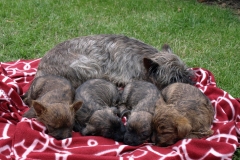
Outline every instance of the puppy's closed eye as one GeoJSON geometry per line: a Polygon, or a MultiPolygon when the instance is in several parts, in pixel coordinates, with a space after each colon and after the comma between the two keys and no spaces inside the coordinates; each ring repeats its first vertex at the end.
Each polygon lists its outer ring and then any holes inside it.
{"type": "Polygon", "coordinates": [[[160,133],[173,133],[174,131],[173,127],[167,126],[158,126],[157,130],[159,134],[160,133]]]}

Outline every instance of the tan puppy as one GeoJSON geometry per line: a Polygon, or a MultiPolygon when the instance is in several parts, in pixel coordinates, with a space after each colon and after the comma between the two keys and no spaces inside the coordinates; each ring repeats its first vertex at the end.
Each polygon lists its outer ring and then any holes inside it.
{"type": "Polygon", "coordinates": [[[26,95],[25,102],[31,107],[28,111],[24,113],[23,117],[32,118],[36,118],[46,126],[49,135],[54,137],[59,140],[66,138],[71,137],[74,123],[74,119],[76,111],[81,107],[82,103],[81,101],[77,101],[76,103],[72,104],[74,96],[74,90],[71,85],[69,81],[64,78],[56,76],[52,76],[48,75],[49,76],[44,76],[36,78],[33,82],[26,95]]]}
{"type": "Polygon", "coordinates": [[[162,90],[162,97],[157,101],[155,113],[153,119],[153,127],[154,133],[152,137],[152,141],[159,146],[168,146],[173,144],[181,139],[188,138],[200,138],[211,135],[213,132],[211,129],[211,125],[214,118],[214,111],[210,101],[207,96],[202,93],[199,89],[194,86],[188,84],[180,83],[174,83],[162,90]]]}

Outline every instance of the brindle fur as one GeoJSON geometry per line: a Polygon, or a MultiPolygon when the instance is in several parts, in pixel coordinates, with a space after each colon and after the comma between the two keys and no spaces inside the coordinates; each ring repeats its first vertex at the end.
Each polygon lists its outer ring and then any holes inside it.
{"type": "Polygon", "coordinates": [[[199,89],[194,86],[182,83],[174,83],[162,90],[162,97],[157,101],[156,106],[156,110],[153,119],[153,127],[154,133],[151,139],[159,146],[168,146],[173,144],[181,139],[188,138],[200,138],[208,136],[212,134],[211,125],[213,121],[214,117],[214,111],[211,103],[207,96],[202,93],[199,89]]]}
{"type": "Polygon", "coordinates": [[[82,84],[81,86],[76,89],[75,101],[79,101],[79,100],[83,101],[82,107],[78,110],[76,114],[76,118],[75,131],[79,131],[83,135],[95,135],[113,139],[117,141],[123,141],[123,136],[125,132],[125,128],[121,120],[117,115],[119,115],[119,112],[115,106],[116,106],[119,100],[119,93],[117,87],[112,83],[103,79],[91,79],[82,84]]]}
{"type": "Polygon", "coordinates": [[[129,145],[133,145],[134,146],[139,145],[147,141],[152,133],[152,118],[155,111],[155,105],[160,95],[160,93],[158,89],[154,84],[144,81],[134,81],[126,85],[126,86],[123,91],[122,96],[120,103],[119,109],[123,116],[124,116],[126,112],[127,117],[126,132],[124,136],[124,143],[129,145]],[[129,112],[127,111],[130,110],[129,112]]]}
{"type": "Polygon", "coordinates": [[[49,74],[62,76],[68,79],[75,88],[77,87],[89,79],[98,78],[102,78],[110,81],[119,86],[124,86],[134,80],[145,80],[155,84],[160,90],[169,84],[176,82],[193,83],[192,79],[194,75],[193,71],[187,67],[179,57],[173,53],[168,45],[164,45],[161,51],[159,51],[155,48],[140,41],[135,39],[120,35],[92,35],[90,36],[85,36],[68,40],[57,45],[45,54],[40,63],[35,77],[49,74]]]}
{"type": "Polygon", "coordinates": [[[45,125],[48,131],[48,134],[54,137],[59,140],[66,138],[71,137],[74,123],[74,118],[76,110],[77,110],[81,107],[82,103],[81,101],[75,102],[77,103],[72,104],[74,96],[74,90],[70,83],[67,79],[61,77],[55,76],[41,76],[43,77],[38,77],[33,81],[31,86],[26,95],[25,102],[31,107],[28,111],[24,113],[23,117],[32,118],[36,118],[45,125]]]}

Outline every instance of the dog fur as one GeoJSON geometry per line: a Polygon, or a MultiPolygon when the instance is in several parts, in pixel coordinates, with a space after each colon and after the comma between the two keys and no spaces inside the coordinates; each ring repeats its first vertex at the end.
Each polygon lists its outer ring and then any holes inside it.
{"type": "Polygon", "coordinates": [[[214,117],[214,111],[211,103],[207,96],[202,93],[199,89],[194,86],[188,84],[180,83],[175,83],[170,85],[162,90],[162,97],[160,97],[156,104],[156,110],[153,119],[153,133],[152,140],[156,145],[165,147],[173,144],[179,140],[186,138],[202,138],[206,136],[210,136],[213,132],[211,129],[211,125],[213,121],[214,117]]]}
{"type": "Polygon", "coordinates": [[[35,78],[33,82],[26,95],[25,102],[31,107],[28,111],[24,113],[23,117],[32,118],[36,118],[46,126],[48,134],[54,137],[59,140],[71,137],[74,123],[75,112],[81,107],[82,103],[81,101],[77,101],[76,103],[72,104],[75,92],[69,81],[67,79],[60,77],[47,75],[49,76],[44,76],[35,78]]]}
{"type": "Polygon", "coordinates": [[[49,74],[52,75],[58,75],[67,78],[76,89],[77,87],[89,79],[98,78],[102,78],[112,82],[119,86],[124,86],[134,80],[144,80],[155,84],[160,90],[169,84],[176,82],[180,82],[194,84],[193,80],[194,74],[192,70],[187,67],[184,63],[177,55],[173,54],[169,46],[165,44],[160,52],[153,47],[133,38],[130,38],[126,36],[118,35],[92,35],[90,36],[85,36],[68,40],[57,45],[45,54],[45,55],[41,60],[35,77],[49,74]]]}
{"type": "Polygon", "coordinates": [[[153,115],[155,111],[155,105],[160,95],[160,92],[157,87],[153,84],[149,82],[143,81],[134,81],[128,84],[127,84],[123,91],[122,96],[119,107],[120,112],[122,113],[122,117],[126,115],[127,115],[126,132],[124,136],[124,142],[125,144],[134,146],[139,145],[147,141],[150,137],[152,133],[152,121],[153,115]]]}
{"type": "Polygon", "coordinates": [[[117,141],[123,141],[123,136],[125,132],[125,127],[122,122],[119,116],[119,112],[115,106],[116,106],[119,100],[119,93],[117,87],[112,83],[103,79],[91,79],[82,84],[81,86],[76,89],[75,101],[83,101],[82,107],[78,110],[76,114],[76,118],[75,131],[79,131],[83,135],[92,135],[101,136],[113,139],[117,141]]]}

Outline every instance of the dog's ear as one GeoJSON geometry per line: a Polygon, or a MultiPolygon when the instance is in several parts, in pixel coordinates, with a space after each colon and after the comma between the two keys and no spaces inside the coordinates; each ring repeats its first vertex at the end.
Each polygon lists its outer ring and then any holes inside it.
{"type": "Polygon", "coordinates": [[[153,74],[154,76],[155,74],[158,70],[159,64],[148,58],[143,58],[143,62],[144,66],[150,76],[151,75],[153,74]]]}
{"type": "Polygon", "coordinates": [[[178,138],[182,139],[186,137],[190,132],[192,129],[192,127],[189,122],[187,118],[184,117],[180,117],[176,119],[177,128],[178,134],[178,138]]]}
{"type": "Polygon", "coordinates": [[[35,111],[37,116],[40,116],[47,110],[45,106],[44,108],[44,105],[37,101],[33,100],[32,103],[32,105],[35,111]]]}
{"type": "Polygon", "coordinates": [[[164,44],[162,47],[162,51],[173,54],[173,53],[169,45],[168,44],[164,44]]]}
{"type": "Polygon", "coordinates": [[[82,101],[76,101],[78,102],[74,102],[71,106],[71,109],[75,110],[73,111],[75,112],[80,109],[83,103],[82,101]]]}
{"type": "Polygon", "coordinates": [[[81,134],[84,136],[89,135],[95,135],[96,130],[95,127],[90,124],[86,123],[86,127],[82,130],[81,134]]]}

